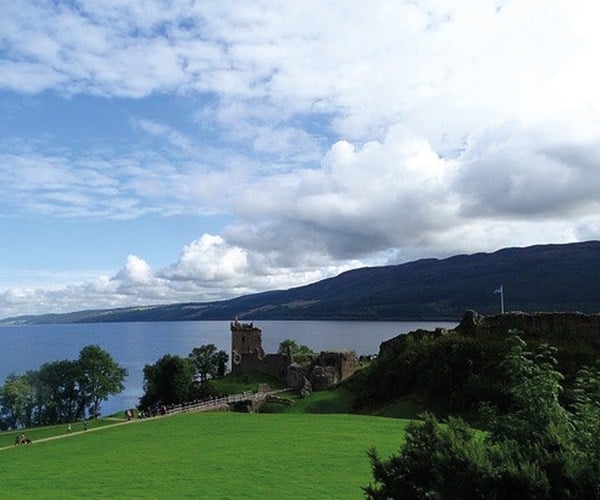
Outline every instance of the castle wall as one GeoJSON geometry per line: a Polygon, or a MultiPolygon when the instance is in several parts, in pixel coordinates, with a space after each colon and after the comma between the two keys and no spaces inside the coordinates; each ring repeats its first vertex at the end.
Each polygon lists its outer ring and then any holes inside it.
{"type": "Polygon", "coordinates": [[[241,355],[239,364],[232,363],[232,373],[235,375],[245,375],[254,372],[260,372],[280,379],[284,379],[287,366],[289,364],[287,356],[279,354],[268,354],[261,356],[256,353],[246,353],[241,355]]]}
{"type": "Polygon", "coordinates": [[[358,358],[353,354],[345,352],[321,352],[316,359],[315,366],[331,366],[336,368],[338,372],[340,381],[342,381],[351,376],[360,366],[358,358]]]}
{"type": "Polygon", "coordinates": [[[492,335],[497,336],[506,335],[510,329],[516,329],[522,331],[525,338],[552,338],[570,341],[583,341],[600,347],[600,314],[589,315],[577,312],[544,312],[534,313],[512,312],[501,315],[483,316],[473,311],[467,311],[456,330],[461,333],[476,335],[492,335]]]}

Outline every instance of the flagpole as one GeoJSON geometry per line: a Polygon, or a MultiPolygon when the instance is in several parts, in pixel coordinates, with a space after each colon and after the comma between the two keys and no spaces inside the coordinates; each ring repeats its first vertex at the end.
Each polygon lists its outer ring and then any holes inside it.
{"type": "Polygon", "coordinates": [[[501,314],[504,314],[504,300],[503,289],[503,285],[499,285],[501,286],[496,290],[495,289],[494,293],[498,293],[500,294],[501,310],[501,314]]]}

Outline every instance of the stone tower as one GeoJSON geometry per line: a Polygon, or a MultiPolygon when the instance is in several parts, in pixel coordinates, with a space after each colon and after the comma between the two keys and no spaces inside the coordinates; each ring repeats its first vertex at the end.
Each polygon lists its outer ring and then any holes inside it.
{"type": "Polygon", "coordinates": [[[240,363],[243,354],[256,354],[260,360],[264,355],[261,336],[262,331],[251,323],[247,324],[240,323],[236,320],[230,324],[232,345],[231,352],[232,368],[240,363]]]}

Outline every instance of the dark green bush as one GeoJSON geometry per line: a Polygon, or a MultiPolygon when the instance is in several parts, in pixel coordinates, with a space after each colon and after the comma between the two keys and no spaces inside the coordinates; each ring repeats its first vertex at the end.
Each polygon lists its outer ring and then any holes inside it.
{"type": "Polygon", "coordinates": [[[580,370],[575,385],[576,403],[571,411],[563,406],[559,399],[563,377],[556,369],[556,350],[541,343],[532,353],[518,336],[513,335],[506,341],[506,353],[500,365],[504,372],[506,409],[488,403],[482,413],[490,431],[485,434],[471,431],[461,419],[451,418],[442,426],[432,414],[425,415],[423,423],[413,425],[408,429],[406,441],[399,454],[383,461],[373,449],[369,453],[375,482],[364,489],[368,498],[451,499],[512,499],[517,498],[538,499],[600,499],[600,366],[580,370]]]}

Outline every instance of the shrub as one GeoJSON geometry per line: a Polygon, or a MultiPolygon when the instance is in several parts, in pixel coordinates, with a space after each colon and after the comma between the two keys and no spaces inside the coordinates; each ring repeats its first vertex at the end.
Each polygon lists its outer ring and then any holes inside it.
{"type": "Polygon", "coordinates": [[[462,499],[562,498],[600,499],[600,367],[581,369],[576,384],[576,403],[572,412],[562,406],[559,397],[563,377],[556,369],[555,349],[541,343],[532,353],[514,331],[507,342],[507,353],[501,365],[505,374],[507,411],[490,404],[485,406],[482,413],[489,425],[489,433],[482,435],[470,430],[461,419],[450,418],[444,426],[431,415],[426,415],[424,423],[409,427],[405,444],[398,455],[383,461],[373,449],[369,453],[375,483],[364,488],[368,498],[449,498],[462,499]]]}

